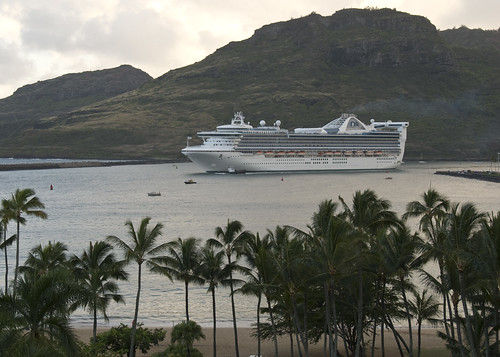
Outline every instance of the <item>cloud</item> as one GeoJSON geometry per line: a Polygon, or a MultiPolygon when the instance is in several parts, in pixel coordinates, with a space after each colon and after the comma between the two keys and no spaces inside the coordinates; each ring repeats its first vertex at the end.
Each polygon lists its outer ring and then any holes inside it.
{"type": "Polygon", "coordinates": [[[256,29],[273,22],[285,21],[307,15],[313,12],[328,16],[343,8],[387,7],[426,17],[439,28],[443,29],[462,26],[496,29],[500,26],[497,16],[500,11],[500,1],[496,0],[422,0],[417,2],[413,0],[312,0],[308,1],[290,0],[256,0],[252,2],[216,0],[53,0],[45,4],[38,0],[19,0],[0,4],[0,68],[3,74],[0,90],[0,98],[10,95],[17,87],[68,73],[116,67],[125,63],[143,69],[155,78],[172,69],[188,65],[201,60],[229,42],[243,40],[250,37],[256,29]]]}

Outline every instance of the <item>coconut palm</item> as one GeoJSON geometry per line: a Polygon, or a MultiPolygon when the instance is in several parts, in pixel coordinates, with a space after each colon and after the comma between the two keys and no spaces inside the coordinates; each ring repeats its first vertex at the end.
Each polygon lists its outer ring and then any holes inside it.
{"type": "Polygon", "coordinates": [[[357,321],[357,342],[355,356],[361,355],[361,346],[363,319],[363,267],[366,263],[367,244],[370,239],[376,236],[380,230],[385,230],[391,227],[399,227],[401,224],[395,213],[390,210],[391,205],[389,201],[378,197],[374,191],[368,189],[364,191],[356,191],[352,200],[352,205],[350,208],[341,196],[338,196],[343,208],[343,212],[339,215],[350,223],[356,232],[353,236],[353,240],[357,249],[358,266],[357,270],[358,278],[358,286],[359,290],[358,294],[357,321]]]}
{"type": "Polygon", "coordinates": [[[0,246],[0,250],[4,250],[5,272],[5,284],[4,293],[7,294],[8,292],[8,282],[9,270],[8,259],[7,248],[13,244],[16,239],[16,235],[15,234],[8,238],[7,237],[7,222],[8,220],[4,218],[3,210],[0,210],[0,239],[2,239],[0,246]]]}
{"type": "Polygon", "coordinates": [[[77,339],[70,326],[69,315],[72,306],[77,297],[77,287],[69,270],[65,269],[54,269],[41,275],[28,272],[21,274],[19,279],[13,283],[16,287],[17,297],[6,295],[0,296],[0,315],[6,328],[0,331],[3,355],[8,356],[70,356],[77,355],[78,351],[77,339]]]}
{"type": "Polygon", "coordinates": [[[338,205],[331,200],[324,200],[319,204],[318,211],[313,214],[311,226],[308,226],[310,232],[304,232],[295,228],[291,227],[294,234],[309,242],[311,244],[313,255],[312,263],[319,263],[318,278],[323,281],[323,287],[325,298],[325,318],[328,334],[330,355],[337,356],[338,342],[337,316],[334,292],[334,288],[336,284],[335,277],[340,267],[346,260],[348,255],[345,248],[351,232],[349,223],[341,220],[334,215],[338,205]]]}
{"type": "MultiPolygon", "coordinates": [[[[215,234],[216,238],[210,238],[207,243],[216,248],[221,249],[225,252],[228,266],[231,266],[233,261],[232,258],[234,254],[237,260],[240,255],[244,245],[245,240],[248,239],[250,233],[246,231],[243,231],[243,226],[241,222],[236,220],[232,221],[228,220],[227,225],[224,227],[217,226],[215,230],[215,234]]],[[[235,349],[236,357],[239,357],[239,352],[237,328],[236,315],[234,300],[234,290],[233,275],[231,270],[230,275],[230,284],[231,301],[233,321],[233,326],[235,342],[235,349]]]]}
{"type": "Polygon", "coordinates": [[[284,227],[277,226],[274,232],[268,231],[268,234],[273,243],[274,261],[280,291],[282,299],[288,297],[290,304],[293,328],[296,333],[297,344],[300,352],[301,345],[304,349],[304,355],[309,357],[309,341],[308,300],[310,287],[309,283],[318,275],[314,265],[310,264],[309,256],[311,256],[310,246],[306,243],[303,235],[297,234],[291,239],[291,233],[297,233],[293,228],[288,226],[284,227]],[[303,311],[303,319],[299,319],[299,304],[303,311]]]}
{"type": "Polygon", "coordinates": [[[450,207],[450,203],[448,199],[432,188],[431,188],[422,194],[422,201],[413,201],[408,203],[406,207],[406,211],[403,215],[403,219],[407,219],[413,217],[418,218],[420,216],[419,229],[427,233],[428,231],[433,232],[435,224],[434,225],[435,220],[443,217],[450,207]]]}
{"type": "Polygon", "coordinates": [[[134,227],[133,223],[129,220],[124,224],[128,227],[128,234],[132,241],[130,245],[121,239],[115,236],[108,236],[107,241],[120,248],[123,252],[127,263],[133,261],[138,265],[137,286],[137,292],[136,296],[134,316],[132,324],[131,341],[129,352],[129,357],[135,356],[135,338],[137,323],[141,290],[142,270],[142,264],[145,263],[151,267],[155,267],[151,259],[163,252],[166,248],[166,244],[157,245],[157,241],[163,227],[162,223],[158,223],[151,229],[148,228],[151,218],[147,217],[143,218],[137,230],[134,227]]]}
{"type": "Polygon", "coordinates": [[[217,352],[216,343],[217,339],[216,334],[217,330],[216,313],[216,296],[215,292],[217,287],[220,285],[228,285],[229,283],[230,271],[234,268],[224,263],[225,253],[223,250],[216,251],[206,243],[200,253],[200,263],[199,272],[200,276],[208,285],[208,291],[211,292],[212,298],[213,331],[213,356],[216,357],[217,352]]]}
{"type": "Polygon", "coordinates": [[[417,248],[422,244],[417,234],[411,234],[407,227],[400,227],[392,230],[387,234],[381,237],[382,243],[383,258],[387,264],[391,267],[399,281],[402,296],[408,324],[409,336],[409,346],[408,350],[409,356],[413,356],[413,342],[410,306],[407,296],[407,285],[409,284],[407,280],[411,275],[412,271],[422,265],[418,255],[417,248]]]}
{"type": "Polygon", "coordinates": [[[471,260],[474,260],[474,255],[470,248],[471,241],[475,232],[479,229],[481,222],[485,215],[479,212],[473,203],[465,203],[463,204],[454,204],[451,209],[448,218],[449,229],[447,241],[449,245],[446,253],[446,257],[451,264],[450,268],[454,269],[458,275],[459,293],[465,320],[467,342],[470,347],[470,351],[473,357],[477,356],[480,346],[474,345],[473,332],[467,305],[466,286],[466,272],[471,265],[471,260]]]}
{"type": "MultiPolygon", "coordinates": [[[[479,245],[476,249],[479,259],[482,263],[483,269],[485,276],[487,289],[484,294],[492,304],[495,323],[493,325],[498,326],[500,299],[500,211],[495,214],[488,214],[488,218],[482,221],[481,228],[478,238],[479,245]]],[[[495,334],[497,352],[498,354],[499,338],[499,333],[497,328],[495,334]]]]}
{"type": "Polygon", "coordinates": [[[278,356],[278,349],[276,328],[275,324],[273,311],[271,307],[271,295],[273,290],[276,290],[275,281],[277,275],[275,270],[274,259],[272,255],[272,244],[268,234],[261,239],[258,232],[247,240],[242,254],[248,267],[244,274],[247,276],[247,281],[240,290],[244,293],[252,294],[257,296],[257,354],[261,356],[261,332],[260,313],[261,309],[262,295],[266,298],[271,323],[275,354],[276,357],[278,356]]]}
{"type": "Polygon", "coordinates": [[[201,339],[205,339],[205,335],[203,334],[202,329],[200,325],[193,321],[184,321],[174,326],[171,335],[171,343],[176,344],[183,346],[187,352],[189,356],[193,349],[193,345],[194,341],[201,339]]]}
{"type": "Polygon", "coordinates": [[[186,321],[189,321],[189,283],[203,284],[204,283],[203,279],[199,277],[198,271],[199,265],[199,240],[193,237],[183,240],[180,236],[177,240],[169,242],[166,246],[167,255],[153,258],[154,266],[153,271],[161,273],[165,275],[170,279],[174,278],[184,283],[185,291],[185,303],[186,321]]]}
{"type": "MultiPolygon", "coordinates": [[[[20,224],[24,225],[26,222],[24,215],[47,219],[47,215],[44,211],[40,210],[46,207],[44,205],[35,194],[35,190],[27,188],[22,190],[18,189],[12,194],[10,199],[2,199],[2,205],[4,213],[4,217],[7,221],[15,221],[17,226],[16,235],[16,262],[14,274],[14,282],[17,280],[19,264],[20,242],[20,224]]],[[[16,290],[16,284],[14,284],[13,291],[13,295],[15,298],[16,290]]]]}
{"type": "Polygon", "coordinates": [[[417,333],[417,356],[420,357],[421,349],[421,329],[423,321],[427,321],[434,325],[440,320],[434,318],[439,312],[440,305],[438,301],[432,295],[428,295],[428,290],[424,289],[421,294],[414,292],[414,300],[410,302],[410,309],[414,315],[415,319],[416,319],[418,332],[417,333]]]}
{"type": "Polygon", "coordinates": [[[120,280],[127,280],[128,276],[124,269],[124,261],[117,261],[113,252],[113,247],[105,241],[99,241],[94,243],[90,242],[87,250],[84,250],[80,257],[74,255],[70,261],[81,288],[84,292],[80,303],[90,311],[93,315],[93,336],[92,341],[96,342],[97,324],[97,312],[102,313],[105,321],[109,321],[106,310],[111,301],[120,302],[124,302],[122,295],[118,294],[119,288],[115,281],[120,280]]]}
{"type": "Polygon", "coordinates": [[[31,249],[25,262],[25,265],[19,267],[19,273],[25,274],[44,275],[53,270],[62,267],[67,268],[67,256],[66,258],[67,247],[64,243],[58,242],[50,242],[43,246],[40,244],[31,249]]]}

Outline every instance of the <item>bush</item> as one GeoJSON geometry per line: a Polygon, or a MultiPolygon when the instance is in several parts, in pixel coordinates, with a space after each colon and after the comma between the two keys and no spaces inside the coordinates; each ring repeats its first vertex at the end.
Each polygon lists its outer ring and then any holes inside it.
{"type": "MultiPolygon", "coordinates": [[[[131,328],[121,323],[120,326],[111,328],[109,331],[97,334],[96,341],[94,344],[92,342],[84,347],[84,356],[101,357],[110,357],[127,356],[129,352],[131,332],[131,328]]],[[[150,348],[154,345],[157,345],[164,340],[166,333],[162,328],[152,330],[142,327],[143,323],[139,323],[136,330],[135,345],[135,349],[139,349],[143,353],[147,353],[150,348]]]]}
{"type": "Polygon", "coordinates": [[[205,335],[203,333],[200,325],[193,321],[184,322],[185,321],[174,326],[171,335],[171,343],[165,351],[154,354],[154,357],[186,357],[188,349],[191,357],[203,357],[200,351],[193,347],[193,341],[201,339],[205,339],[205,335]]]}

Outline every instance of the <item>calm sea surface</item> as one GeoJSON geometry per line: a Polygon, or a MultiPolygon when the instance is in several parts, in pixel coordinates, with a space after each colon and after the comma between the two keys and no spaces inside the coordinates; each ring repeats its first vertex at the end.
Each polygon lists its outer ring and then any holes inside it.
{"type": "MultiPolygon", "coordinates": [[[[232,175],[202,173],[194,164],[165,164],[0,172],[0,198],[7,198],[18,188],[33,188],[46,208],[47,220],[28,217],[26,225],[21,227],[21,263],[25,259],[29,250],[39,243],[45,244],[49,241],[62,241],[68,246],[70,254],[80,255],[90,241],[101,240],[111,234],[128,241],[125,221],[131,219],[135,226],[146,216],[152,217],[151,224],[164,223],[162,242],[194,236],[203,240],[212,237],[216,226],[226,226],[228,219],[241,221],[246,229],[263,234],[277,225],[291,225],[303,229],[323,199],[337,200],[340,194],[348,203],[356,190],[373,189],[379,196],[391,201],[394,210],[401,214],[409,201],[416,200],[431,186],[454,202],[475,202],[480,210],[488,212],[500,210],[500,184],[433,174],[437,170],[498,170],[498,164],[461,162],[429,162],[425,163],[406,163],[397,170],[386,172],[256,174],[232,175]],[[147,197],[149,191],[161,191],[161,197],[147,197]],[[184,181],[192,178],[198,182],[194,185],[185,185],[184,181]]],[[[184,292],[182,283],[170,281],[163,276],[146,274],[143,279],[139,320],[150,326],[169,326],[184,319],[184,292]]],[[[136,287],[136,265],[130,265],[130,282],[119,283],[127,304],[112,304],[108,312],[111,321],[106,325],[130,324],[133,315],[136,287]]],[[[190,317],[202,325],[211,325],[211,297],[204,287],[192,286],[190,290],[190,317]]],[[[249,325],[254,321],[255,305],[253,298],[237,296],[237,314],[241,325],[249,325]]],[[[218,326],[230,326],[231,317],[228,290],[220,289],[217,296],[218,326]]],[[[79,311],[72,317],[75,325],[91,326],[91,317],[86,311],[79,311]]],[[[2,254],[0,268],[1,286],[3,286],[4,267],[2,254]]],[[[16,250],[12,247],[9,251],[10,263],[14,263],[16,250]]],[[[0,159],[0,163],[14,163],[13,160],[0,159]]],[[[14,234],[15,225],[11,223],[9,233],[14,234]]]]}

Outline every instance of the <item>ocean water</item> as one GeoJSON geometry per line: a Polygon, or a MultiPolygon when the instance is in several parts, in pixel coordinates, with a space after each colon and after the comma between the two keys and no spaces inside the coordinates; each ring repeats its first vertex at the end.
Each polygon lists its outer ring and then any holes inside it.
{"type": "MultiPolygon", "coordinates": [[[[462,162],[438,162],[418,163],[404,163],[395,171],[369,172],[315,173],[207,174],[191,163],[35,170],[0,172],[0,198],[7,198],[18,188],[32,188],[43,203],[49,218],[45,220],[28,217],[26,225],[21,227],[21,263],[35,245],[55,241],[65,242],[70,254],[80,255],[91,241],[104,240],[109,234],[128,240],[125,221],[130,220],[136,225],[146,216],[151,217],[151,225],[161,222],[164,226],[161,242],[182,238],[195,237],[204,240],[214,237],[215,227],[226,225],[228,220],[240,220],[246,229],[262,234],[278,225],[290,225],[304,229],[321,201],[325,199],[337,200],[340,194],[348,203],[356,190],[373,189],[379,196],[391,201],[394,210],[402,215],[408,202],[418,199],[431,186],[454,202],[474,202],[481,211],[490,212],[500,210],[500,184],[433,174],[438,170],[498,170],[498,164],[462,162]],[[151,191],[161,191],[161,197],[151,197],[146,194],[151,191]],[[198,183],[193,185],[183,184],[186,179],[194,179],[198,183]]],[[[179,282],[171,282],[163,276],[146,273],[143,277],[139,320],[148,326],[170,326],[184,319],[184,285],[179,282]]],[[[129,266],[130,280],[119,284],[126,304],[112,304],[108,311],[110,322],[99,321],[100,325],[115,326],[122,322],[128,324],[132,321],[136,289],[136,265],[129,266]]],[[[205,326],[212,325],[211,296],[204,287],[192,285],[190,289],[190,318],[205,326]]],[[[237,295],[237,314],[240,325],[248,326],[255,321],[255,300],[251,297],[237,295]]],[[[219,326],[231,326],[231,313],[228,289],[219,289],[217,293],[217,322],[219,326]]],[[[91,326],[92,318],[86,311],[77,311],[73,316],[73,324],[80,326],[91,326]]],[[[9,249],[9,260],[13,264],[15,260],[15,247],[9,249]]],[[[0,273],[3,287],[4,266],[2,254],[0,273]]],[[[9,233],[15,232],[15,224],[10,224],[9,233]]]]}

